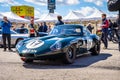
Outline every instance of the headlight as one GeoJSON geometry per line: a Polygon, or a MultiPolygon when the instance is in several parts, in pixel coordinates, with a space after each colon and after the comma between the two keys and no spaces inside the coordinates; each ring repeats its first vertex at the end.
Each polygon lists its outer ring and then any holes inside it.
{"type": "Polygon", "coordinates": [[[37,51],[36,50],[26,49],[27,50],[23,50],[22,53],[36,53],[37,51]]]}
{"type": "Polygon", "coordinates": [[[50,49],[53,51],[60,50],[62,46],[61,42],[57,42],[51,46],[50,49]]]}

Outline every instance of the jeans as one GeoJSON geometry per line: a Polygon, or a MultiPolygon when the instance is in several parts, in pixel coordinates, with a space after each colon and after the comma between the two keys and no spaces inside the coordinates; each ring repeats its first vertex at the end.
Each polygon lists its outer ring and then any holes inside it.
{"type": "Polygon", "coordinates": [[[108,37],[108,28],[104,28],[103,30],[102,28],[102,35],[101,39],[106,49],[108,46],[108,39],[107,41],[108,37]]]}
{"type": "Polygon", "coordinates": [[[8,49],[11,50],[11,34],[2,34],[3,44],[4,49],[5,51],[7,47],[6,44],[6,39],[8,43],[8,49]]]}

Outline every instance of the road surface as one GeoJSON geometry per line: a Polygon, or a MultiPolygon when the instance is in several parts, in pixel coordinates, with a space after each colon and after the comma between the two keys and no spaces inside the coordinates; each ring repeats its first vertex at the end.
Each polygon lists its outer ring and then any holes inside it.
{"type": "Polygon", "coordinates": [[[120,53],[118,50],[117,44],[113,44],[112,42],[109,42],[109,48],[106,50],[101,49],[101,54],[98,56],[92,56],[88,54],[86,54],[77,58],[73,64],[66,65],[62,63],[59,61],[35,61],[34,63],[28,64],[25,63],[21,61],[19,56],[18,56],[16,52],[3,52],[3,50],[4,49],[0,48],[0,80],[120,80],[120,53]]]}

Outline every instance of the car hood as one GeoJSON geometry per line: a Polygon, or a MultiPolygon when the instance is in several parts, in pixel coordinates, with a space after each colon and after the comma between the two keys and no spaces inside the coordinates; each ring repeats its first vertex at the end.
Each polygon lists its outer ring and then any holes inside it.
{"type": "Polygon", "coordinates": [[[68,36],[70,37],[66,36],[68,37],[64,36],[44,36],[46,37],[37,38],[26,40],[23,41],[21,47],[17,48],[19,52],[19,53],[23,53],[20,51],[25,50],[30,50],[37,51],[35,52],[39,54],[40,53],[45,53],[51,51],[50,47],[54,44],[58,42],[62,42],[60,43],[64,44],[64,46],[70,43],[70,41],[76,38],[77,37],[68,36]]]}

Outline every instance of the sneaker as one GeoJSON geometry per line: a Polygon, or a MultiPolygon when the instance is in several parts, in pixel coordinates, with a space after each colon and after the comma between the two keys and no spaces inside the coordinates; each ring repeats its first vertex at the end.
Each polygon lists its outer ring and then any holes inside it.
{"type": "Polygon", "coordinates": [[[10,49],[9,52],[13,52],[14,51],[10,49]]]}
{"type": "Polygon", "coordinates": [[[103,49],[107,49],[107,47],[103,47],[103,49]]]}
{"type": "Polygon", "coordinates": [[[7,49],[2,50],[5,52],[6,50],[7,49]]]}

